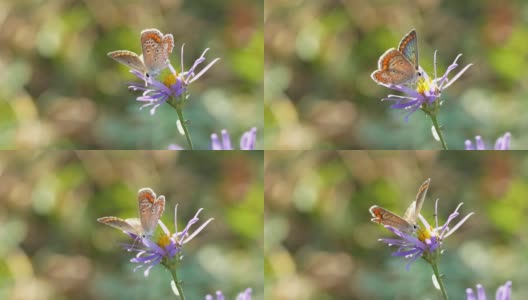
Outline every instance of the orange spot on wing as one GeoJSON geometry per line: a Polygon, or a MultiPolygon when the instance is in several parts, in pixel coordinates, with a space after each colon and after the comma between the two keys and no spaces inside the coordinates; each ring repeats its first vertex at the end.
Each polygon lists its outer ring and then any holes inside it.
{"type": "Polygon", "coordinates": [[[399,55],[401,55],[395,50],[387,53],[382,59],[382,70],[388,70],[389,68],[390,63],[393,58],[399,55]]]}
{"type": "Polygon", "coordinates": [[[152,39],[157,43],[161,43],[161,38],[158,34],[154,33],[149,33],[145,34],[145,36],[147,39],[152,39]]]}
{"type": "Polygon", "coordinates": [[[167,53],[172,53],[174,46],[174,40],[172,34],[168,34],[163,37],[163,41],[167,46],[167,53]]]}
{"type": "Polygon", "coordinates": [[[384,77],[383,79],[382,74],[381,72],[376,72],[374,75],[375,78],[380,81],[384,81],[384,77]]]}
{"type": "Polygon", "coordinates": [[[404,49],[410,41],[416,38],[416,33],[417,32],[413,31],[408,34],[408,35],[404,37],[400,43],[399,51],[400,50],[401,52],[403,48],[404,49]]]}
{"type": "Polygon", "coordinates": [[[151,193],[147,193],[145,196],[145,197],[150,203],[154,203],[155,199],[153,195],[151,193]]]}
{"type": "Polygon", "coordinates": [[[382,219],[383,219],[382,215],[382,211],[379,207],[375,207],[370,210],[372,215],[376,218],[371,219],[373,220],[372,221],[379,223],[381,223],[382,219]]]}
{"type": "Polygon", "coordinates": [[[373,76],[378,82],[387,83],[388,83],[386,71],[384,70],[376,70],[378,71],[374,72],[373,76]]]}

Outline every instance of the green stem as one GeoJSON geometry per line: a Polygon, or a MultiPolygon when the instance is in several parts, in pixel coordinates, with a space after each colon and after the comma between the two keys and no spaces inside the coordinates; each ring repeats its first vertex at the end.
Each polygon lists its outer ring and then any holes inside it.
{"type": "Polygon", "coordinates": [[[444,139],[442,131],[439,125],[435,114],[431,113],[429,113],[429,115],[431,119],[436,132],[437,132],[438,135],[441,143],[444,150],[448,150],[447,144],[446,143],[444,139]]]}
{"type": "Polygon", "coordinates": [[[437,281],[440,287],[444,300],[448,300],[448,296],[443,282],[440,275],[436,262],[432,263],[431,264],[432,268],[437,281]]]}
{"type": "Polygon", "coordinates": [[[188,145],[190,149],[188,150],[193,150],[193,145],[190,134],[187,127],[186,121],[183,114],[183,100],[178,101],[178,99],[170,99],[168,102],[176,111],[185,135],[188,145]]]}
{"type": "Polygon", "coordinates": [[[178,280],[176,270],[175,268],[168,268],[170,271],[179,294],[181,300],[185,300],[185,295],[184,297],[183,290],[181,284],[182,283],[178,280]]]}

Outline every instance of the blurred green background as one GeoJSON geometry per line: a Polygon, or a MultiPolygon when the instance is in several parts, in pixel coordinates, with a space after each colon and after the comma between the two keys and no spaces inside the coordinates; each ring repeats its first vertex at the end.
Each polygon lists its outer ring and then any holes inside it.
{"type": "Polygon", "coordinates": [[[176,299],[171,290],[169,273],[161,266],[153,268],[149,277],[145,278],[141,269],[134,273],[133,269],[136,265],[128,262],[135,254],[124,251],[120,245],[131,242],[129,238],[118,230],[99,223],[95,220],[101,216],[137,217],[137,191],[143,187],[151,187],[157,194],[166,196],[166,211],[161,220],[174,231],[174,206],[178,203],[178,228],[182,228],[199,208],[204,208],[195,227],[210,218],[216,219],[183,248],[184,256],[178,276],[183,281],[187,299],[204,299],[206,294],[222,290],[228,299],[234,299],[237,293],[250,286],[254,292],[254,299],[263,299],[263,155],[262,151],[182,152],[178,151],[65,151],[48,153],[3,151],[0,155],[0,260],[0,299],[35,299],[176,299]]]}
{"type": "Polygon", "coordinates": [[[265,159],[265,250],[265,281],[266,299],[281,300],[332,299],[441,299],[441,294],[433,288],[431,266],[420,259],[414,262],[409,271],[405,270],[406,260],[390,256],[394,250],[377,239],[392,236],[390,231],[370,221],[369,206],[380,205],[401,215],[415,198],[419,186],[429,177],[432,181],[421,213],[429,221],[434,221],[434,200],[438,198],[438,220],[442,225],[459,203],[463,202],[457,221],[471,212],[476,212],[469,220],[443,243],[445,251],[439,263],[440,272],[445,275],[445,283],[451,299],[465,299],[465,289],[480,283],[484,285],[489,297],[493,299],[497,287],[508,280],[513,280],[513,299],[528,299],[528,242],[526,213],[528,209],[528,156],[524,153],[499,152],[471,153],[464,151],[437,152],[433,151],[410,152],[362,151],[343,151],[339,152],[321,151],[300,152],[288,151],[267,151],[265,159]]]}
{"type": "MultiPolygon", "coordinates": [[[[255,126],[262,134],[263,122],[263,47],[262,0],[229,0],[225,1],[205,0],[120,1],[76,0],[13,0],[0,2],[0,133],[0,149],[38,149],[49,148],[72,149],[166,149],[169,144],[176,143],[185,146],[185,138],[178,133],[176,125],[177,114],[168,104],[160,107],[154,117],[149,115],[149,109],[138,110],[141,105],[135,100],[141,93],[128,92],[126,83],[139,80],[125,67],[106,56],[107,52],[124,49],[141,53],[140,32],[147,28],[157,28],[164,33],[172,33],[176,43],[170,62],[179,70],[181,45],[185,43],[185,67],[189,68],[206,48],[210,48],[205,64],[217,57],[222,59],[201,78],[189,86],[190,101],[185,110],[194,142],[197,149],[208,149],[210,134],[226,128],[237,141],[242,133],[255,126]]],[[[263,148],[259,137],[256,148],[263,148]]]]}
{"type": "Polygon", "coordinates": [[[512,133],[512,149],[528,148],[528,138],[523,134],[528,128],[528,120],[523,112],[528,111],[528,16],[528,2],[520,0],[424,1],[353,0],[293,1],[268,0],[265,9],[265,107],[266,149],[440,149],[440,144],[432,139],[431,122],[422,111],[412,115],[408,123],[404,122],[404,112],[390,109],[390,103],[381,102],[381,98],[398,92],[379,86],[369,76],[376,69],[379,56],[389,48],[398,46],[400,39],[413,28],[417,30],[421,66],[431,75],[433,71],[433,52],[438,49],[438,70],[441,75],[459,53],[464,54],[459,61],[459,70],[469,63],[475,64],[463,76],[441,95],[445,102],[438,120],[444,127],[449,149],[464,149],[464,141],[480,134],[490,144],[507,131],[512,133]]]}

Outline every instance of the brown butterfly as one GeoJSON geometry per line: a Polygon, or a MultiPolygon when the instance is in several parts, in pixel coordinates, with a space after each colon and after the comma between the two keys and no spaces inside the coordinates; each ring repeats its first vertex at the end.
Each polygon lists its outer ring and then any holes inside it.
{"type": "Polygon", "coordinates": [[[406,35],[401,40],[397,50],[393,48],[388,49],[378,60],[378,69],[371,74],[371,78],[378,83],[387,84],[394,84],[396,85],[414,82],[421,74],[419,71],[418,57],[417,36],[416,31],[413,29],[406,35]]]}
{"type": "Polygon", "coordinates": [[[415,199],[406,211],[403,217],[401,217],[394,213],[376,205],[372,206],[369,210],[373,217],[375,217],[370,220],[376,223],[385,225],[389,225],[401,231],[409,233],[414,233],[418,227],[417,223],[420,212],[423,205],[430,182],[430,177],[421,185],[419,189],[415,199]]]}
{"type": "Polygon", "coordinates": [[[136,53],[126,50],[119,50],[108,53],[108,56],[130,68],[145,74],[147,77],[151,76],[155,77],[164,69],[169,65],[169,57],[173,50],[174,46],[174,40],[172,34],[163,35],[158,29],[146,29],[141,32],[141,36],[142,54],[138,56],[136,53]]]}
{"type": "Polygon", "coordinates": [[[156,195],[151,188],[143,188],[138,191],[139,220],[138,218],[123,219],[112,216],[99,218],[98,221],[104,224],[141,237],[151,237],[156,229],[158,222],[164,211],[165,205],[165,197],[162,195],[156,198],[156,195]]]}

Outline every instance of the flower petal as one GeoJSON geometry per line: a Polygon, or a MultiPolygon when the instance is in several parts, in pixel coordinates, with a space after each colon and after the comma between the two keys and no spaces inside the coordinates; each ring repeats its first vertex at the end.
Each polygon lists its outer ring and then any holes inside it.
{"type": "Polygon", "coordinates": [[[447,89],[450,85],[456,81],[467,69],[473,65],[474,64],[469,64],[465,67],[459,72],[450,80],[440,89],[444,90],[447,89]]]}

